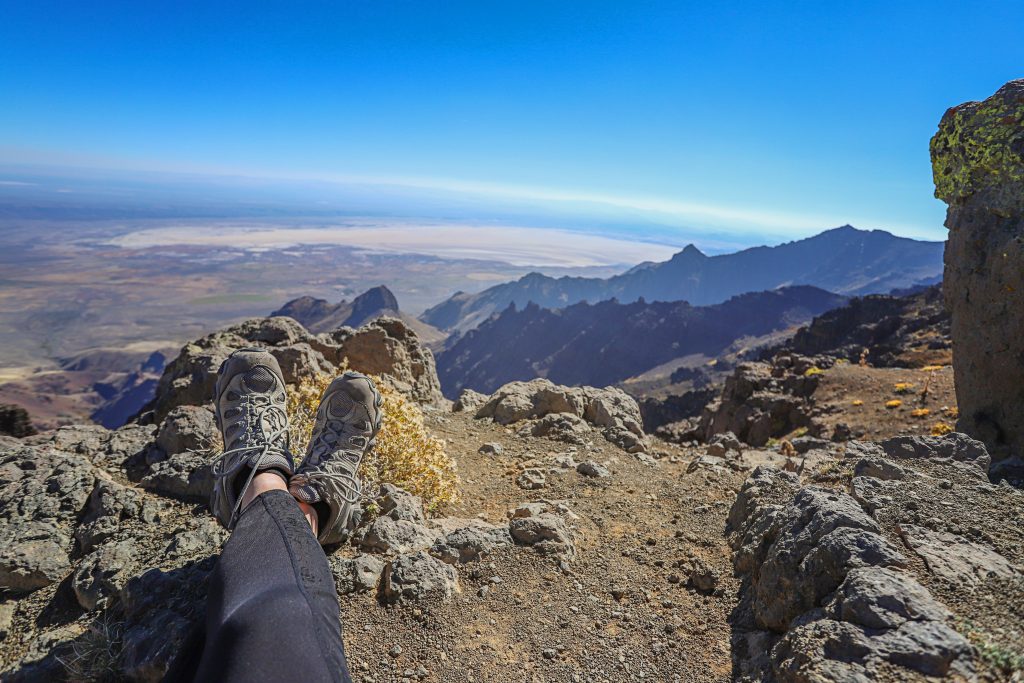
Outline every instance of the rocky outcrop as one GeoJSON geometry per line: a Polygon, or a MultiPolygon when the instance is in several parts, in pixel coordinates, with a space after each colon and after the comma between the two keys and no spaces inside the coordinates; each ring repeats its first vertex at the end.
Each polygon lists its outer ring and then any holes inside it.
{"type": "Polygon", "coordinates": [[[946,111],[930,144],[936,196],[948,204],[945,226],[950,230],[945,252],[944,293],[952,318],[955,384],[960,414],[958,428],[986,442],[993,457],[993,474],[1024,478],[1024,372],[1020,348],[1022,332],[1021,297],[1024,292],[1024,80],[1010,81],[985,101],[965,103],[946,111]]]}
{"type": "MultiPolygon", "coordinates": [[[[732,432],[742,441],[753,446],[763,446],[771,438],[780,437],[799,428],[806,428],[811,435],[818,436],[821,429],[814,419],[816,412],[812,396],[820,380],[819,374],[813,370],[831,367],[835,360],[827,356],[811,357],[783,354],[775,357],[770,363],[741,363],[726,381],[720,397],[706,407],[698,424],[689,432],[680,429],[679,439],[695,435],[706,442],[719,433],[732,432]]],[[[667,430],[665,436],[673,436],[667,430]]]]}
{"type": "Polygon", "coordinates": [[[824,354],[856,363],[862,360],[875,367],[920,367],[933,364],[948,364],[950,355],[950,316],[944,305],[941,285],[936,285],[905,296],[874,295],[852,299],[848,304],[817,316],[809,325],[801,328],[784,346],[785,351],[808,356],[824,354]]]}
{"type": "MultiPolygon", "coordinates": [[[[986,532],[1023,497],[1011,489],[998,489],[987,483],[988,456],[982,444],[959,433],[941,437],[900,437],[879,443],[850,442],[844,456],[854,475],[846,491],[802,484],[795,475],[766,467],[757,467],[742,487],[729,514],[728,530],[736,571],[746,579],[733,620],[734,673],[737,678],[768,681],[873,680],[913,680],[925,676],[972,680],[979,667],[976,650],[960,631],[949,604],[965,610],[965,591],[974,591],[974,600],[987,591],[1015,595],[1021,578],[1020,529],[1004,539],[986,532]]],[[[1013,619],[1013,608],[1000,608],[995,620],[1013,619]]]]}
{"type": "Polygon", "coordinates": [[[571,387],[556,385],[544,378],[526,382],[513,382],[500,387],[475,413],[476,418],[492,418],[495,422],[505,425],[525,420],[539,420],[531,426],[532,434],[552,436],[567,435],[562,439],[574,443],[582,432],[581,423],[601,429],[605,438],[628,452],[643,452],[646,447],[639,408],[635,400],[617,388],[571,387]]]}
{"type": "Polygon", "coordinates": [[[209,335],[183,347],[178,357],[167,366],[161,379],[154,400],[148,407],[155,421],[162,422],[171,410],[182,405],[203,405],[211,401],[218,367],[237,348],[256,346],[265,348],[278,359],[287,384],[312,375],[335,372],[346,363],[350,369],[387,377],[394,387],[416,401],[425,404],[445,405],[431,352],[420,344],[416,334],[402,321],[391,318],[381,318],[357,329],[343,328],[321,335],[312,334],[288,316],[252,319],[209,335]]]}

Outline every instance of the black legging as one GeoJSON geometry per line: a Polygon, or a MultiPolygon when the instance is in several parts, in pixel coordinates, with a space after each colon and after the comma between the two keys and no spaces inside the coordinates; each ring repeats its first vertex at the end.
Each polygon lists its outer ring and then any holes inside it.
{"type": "Polygon", "coordinates": [[[339,608],[333,579],[326,557],[292,495],[285,491],[273,490],[259,496],[243,511],[210,579],[205,629],[191,638],[175,661],[165,680],[228,683],[294,681],[351,683],[343,649],[339,608]]]}

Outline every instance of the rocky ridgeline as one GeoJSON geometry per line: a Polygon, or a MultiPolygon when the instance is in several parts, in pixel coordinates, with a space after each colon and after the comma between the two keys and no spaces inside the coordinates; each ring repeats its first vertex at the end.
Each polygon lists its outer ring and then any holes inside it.
{"type": "Polygon", "coordinates": [[[175,407],[183,405],[202,405],[210,403],[218,367],[233,350],[247,346],[263,346],[278,359],[286,382],[295,383],[304,377],[335,372],[345,361],[353,368],[387,378],[395,387],[417,402],[432,405],[444,405],[433,357],[429,350],[420,345],[415,333],[402,321],[392,318],[381,318],[357,329],[343,327],[329,333],[313,335],[292,318],[280,316],[254,319],[214,333],[183,347],[178,357],[167,366],[157,388],[156,397],[145,410],[153,413],[152,419],[159,423],[175,407]]]}
{"type": "Polygon", "coordinates": [[[950,230],[945,253],[944,293],[952,318],[955,380],[960,416],[957,428],[980,437],[991,449],[995,470],[1024,479],[1024,365],[1021,361],[1022,318],[1020,312],[1024,290],[1024,80],[1010,81],[985,101],[964,103],[947,111],[930,143],[936,196],[948,204],[945,226],[950,230]]]}
{"type": "MultiPolygon", "coordinates": [[[[770,362],[741,363],[727,379],[720,395],[706,405],[700,417],[661,426],[656,433],[661,437],[672,442],[710,442],[717,435],[731,433],[744,443],[757,447],[764,446],[771,439],[781,437],[799,429],[814,437],[825,436],[820,421],[814,419],[821,415],[821,409],[816,406],[813,395],[820,381],[819,371],[832,367],[836,361],[835,357],[822,355],[809,357],[791,353],[777,354],[770,362]]],[[[842,428],[827,436],[837,441],[846,440],[849,436],[842,428]]]]}
{"type": "MultiPolygon", "coordinates": [[[[977,680],[979,651],[963,634],[966,621],[999,631],[1014,622],[1024,590],[1022,575],[1024,528],[1021,508],[1024,496],[1018,489],[988,484],[989,457],[982,444],[958,433],[941,438],[900,437],[880,443],[849,442],[844,458],[853,475],[844,486],[802,485],[797,475],[766,467],[757,467],[742,487],[729,513],[728,528],[735,569],[744,579],[733,622],[734,673],[739,680],[793,682],[828,681],[924,680],[928,677],[977,680]],[[1009,525],[991,523],[1003,515],[1009,525]]],[[[1011,649],[1021,647],[1022,633],[1006,634],[1011,649]]]]}

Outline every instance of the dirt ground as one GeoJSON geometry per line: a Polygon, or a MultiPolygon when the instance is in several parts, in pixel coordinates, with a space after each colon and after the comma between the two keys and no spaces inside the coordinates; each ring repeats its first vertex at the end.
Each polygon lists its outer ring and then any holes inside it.
{"type": "Polygon", "coordinates": [[[423,665],[427,681],[727,681],[731,670],[728,617],[738,591],[723,534],[726,515],[743,477],[737,473],[719,476],[700,471],[686,474],[689,458],[677,447],[658,445],[664,456],[656,466],[647,465],[596,437],[592,451],[581,446],[574,459],[593,459],[609,467],[612,477],[594,480],[570,470],[548,478],[547,488],[526,492],[514,484],[522,463],[532,460],[549,461],[554,455],[570,452],[566,444],[535,437],[520,438],[510,429],[461,414],[433,414],[427,421],[457,459],[463,483],[463,500],[447,513],[501,523],[511,505],[536,500],[563,501],[576,517],[577,557],[565,567],[526,548],[513,548],[460,570],[461,592],[448,605],[380,606],[371,595],[356,596],[342,603],[348,654],[355,679],[375,682],[397,680],[423,665]],[[679,566],[692,556],[701,558],[721,576],[716,591],[707,595],[685,586],[686,574],[679,566]],[[504,452],[497,456],[477,453],[480,444],[501,443],[504,452]],[[389,655],[396,644],[402,653],[389,655]],[[483,598],[479,588],[489,586],[483,598]]]}
{"type": "Polygon", "coordinates": [[[824,372],[814,398],[824,413],[822,420],[828,428],[825,433],[830,433],[838,422],[848,423],[855,437],[869,440],[885,438],[900,434],[931,434],[939,423],[955,428],[956,418],[956,400],[951,366],[925,366],[937,369],[880,368],[854,364],[838,364],[824,372]]]}

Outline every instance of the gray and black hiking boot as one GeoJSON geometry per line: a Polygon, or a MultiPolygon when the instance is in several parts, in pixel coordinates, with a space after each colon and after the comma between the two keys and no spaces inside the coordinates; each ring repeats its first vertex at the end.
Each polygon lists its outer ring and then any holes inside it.
{"type": "Polygon", "coordinates": [[[297,500],[314,506],[319,516],[319,541],[323,544],[337,543],[345,539],[350,531],[353,510],[360,500],[361,486],[357,473],[362,458],[373,446],[382,421],[382,399],[372,380],[363,374],[350,371],[335,379],[326,389],[319,405],[306,457],[291,480],[290,491],[297,500]]]}
{"type": "Polygon", "coordinates": [[[278,361],[269,353],[259,348],[245,348],[234,352],[224,361],[219,369],[215,395],[215,415],[223,436],[224,448],[212,467],[215,483],[210,502],[212,513],[227,529],[232,529],[239,515],[242,496],[258,471],[271,471],[280,474],[287,483],[295,469],[289,448],[285,385],[278,361]]]}

